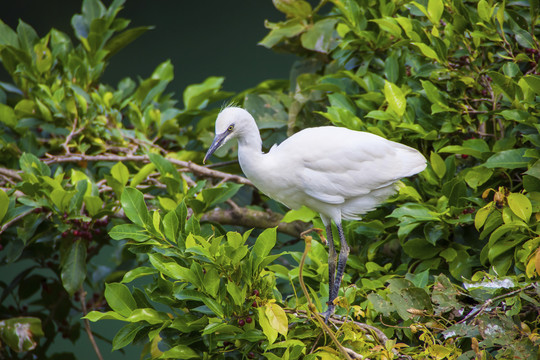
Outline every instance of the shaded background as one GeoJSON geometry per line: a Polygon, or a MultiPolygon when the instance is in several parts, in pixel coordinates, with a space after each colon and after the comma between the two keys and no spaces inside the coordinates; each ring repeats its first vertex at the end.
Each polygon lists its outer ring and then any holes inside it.
{"type": "MultiPolygon", "coordinates": [[[[240,91],[254,86],[264,80],[276,78],[287,78],[295,56],[278,54],[256,44],[268,33],[263,24],[266,19],[274,22],[283,20],[284,16],[273,7],[271,0],[191,0],[163,0],[159,1],[127,0],[119,16],[132,20],[130,27],[149,25],[156,27],[113,56],[102,81],[116,87],[117,82],[125,77],[138,78],[147,78],[160,63],[170,59],[175,69],[175,78],[166,92],[173,92],[181,108],[183,90],[187,85],[202,82],[207,76],[225,76],[224,89],[228,91],[240,91]]],[[[32,26],[42,38],[53,27],[71,36],[74,44],[78,44],[71,27],[71,17],[80,11],[82,1],[72,0],[0,0],[0,19],[15,30],[20,19],[32,26]]],[[[79,360],[97,359],[85,333],[81,328],[80,340],[75,345],[59,336],[49,354],[56,352],[74,352],[79,360]]],[[[128,346],[125,353],[117,351],[111,353],[111,346],[98,338],[98,344],[105,359],[139,359],[141,347],[128,346]]],[[[93,330],[112,339],[123,324],[116,321],[102,321],[91,325],[93,330]]],[[[0,81],[11,82],[10,78],[0,65],[0,81]]],[[[12,268],[12,274],[1,274],[8,277],[19,272],[12,268]]],[[[103,1],[108,5],[111,1],[103,1]]]]}
{"type": "MultiPolygon", "coordinates": [[[[175,68],[175,79],[167,90],[175,93],[177,99],[181,99],[182,92],[187,85],[202,82],[207,76],[225,76],[224,89],[230,91],[240,91],[254,86],[263,80],[277,78],[287,78],[295,56],[275,53],[257,44],[269,31],[263,26],[266,19],[273,22],[284,20],[284,16],[274,8],[271,0],[196,0],[163,0],[159,1],[137,0],[127,0],[119,16],[132,20],[130,27],[150,25],[155,27],[112,57],[102,82],[115,86],[123,77],[144,78],[150,76],[155,67],[170,58],[175,68]]],[[[1,0],[0,5],[0,19],[15,29],[20,18],[32,26],[41,38],[53,27],[71,36],[76,44],[71,26],[71,16],[80,11],[82,1],[71,0],[1,0]]],[[[2,67],[0,71],[0,81],[10,81],[2,67]]],[[[103,1],[107,6],[111,1],[103,1]]]]}

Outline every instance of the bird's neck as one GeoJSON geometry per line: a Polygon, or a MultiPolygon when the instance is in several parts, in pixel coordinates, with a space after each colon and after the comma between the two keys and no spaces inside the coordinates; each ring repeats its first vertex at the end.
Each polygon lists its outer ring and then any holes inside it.
{"type": "Polygon", "coordinates": [[[250,170],[258,167],[258,166],[262,160],[264,154],[262,152],[262,141],[257,127],[247,134],[238,138],[238,158],[241,166],[245,174],[249,177],[251,172],[250,170]]]}

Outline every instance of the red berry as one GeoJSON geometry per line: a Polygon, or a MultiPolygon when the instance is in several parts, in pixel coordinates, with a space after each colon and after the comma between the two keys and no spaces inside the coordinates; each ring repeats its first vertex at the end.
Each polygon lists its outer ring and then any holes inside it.
{"type": "Polygon", "coordinates": [[[79,230],[73,230],[73,234],[74,236],[78,236],[81,235],[79,230]]]}
{"type": "Polygon", "coordinates": [[[254,352],[249,352],[248,355],[248,357],[252,359],[256,357],[254,356],[256,356],[254,352]]]}
{"type": "Polygon", "coordinates": [[[257,308],[258,306],[257,302],[255,301],[253,301],[252,306],[252,307],[257,308]]]}
{"type": "Polygon", "coordinates": [[[3,249],[3,245],[1,243],[0,245],[0,251],[4,250],[3,249]]]}
{"type": "Polygon", "coordinates": [[[253,321],[251,317],[247,317],[245,321],[249,324],[253,322],[251,321],[253,321]]]}
{"type": "Polygon", "coordinates": [[[241,320],[238,320],[238,325],[242,327],[243,326],[245,325],[245,321],[243,319],[239,319],[241,320]]]}
{"type": "Polygon", "coordinates": [[[256,288],[254,291],[253,289],[253,295],[255,296],[259,296],[260,293],[259,292],[256,288]]]}
{"type": "Polygon", "coordinates": [[[470,156],[469,155],[465,154],[462,154],[462,159],[466,159],[470,156]]]}
{"type": "Polygon", "coordinates": [[[61,234],[62,238],[66,238],[69,234],[69,232],[67,231],[65,231],[61,234]]]}

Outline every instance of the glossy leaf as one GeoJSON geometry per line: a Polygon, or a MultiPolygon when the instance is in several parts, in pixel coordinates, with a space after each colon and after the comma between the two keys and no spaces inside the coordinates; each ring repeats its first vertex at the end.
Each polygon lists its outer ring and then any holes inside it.
{"type": "Polygon", "coordinates": [[[394,112],[400,116],[404,115],[406,107],[406,100],[404,95],[400,88],[396,85],[387,81],[386,80],[384,87],[384,94],[389,106],[394,112]]]}
{"type": "Polygon", "coordinates": [[[86,258],[87,250],[86,243],[81,239],[76,239],[69,247],[66,253],[61,272],[62,283],[66,291],[71,295],[80,289],[86,276],[86,258]]]}
{"type": "Polygon", "coordinates": [[[126,187],[123,192],[121,196],[121,203],[125,213],[128,218],[136,224],[146,229],[151,228],[151,221],[149,212],[144,201],[143,194],[139,190],[130,187],[126,187]]]}

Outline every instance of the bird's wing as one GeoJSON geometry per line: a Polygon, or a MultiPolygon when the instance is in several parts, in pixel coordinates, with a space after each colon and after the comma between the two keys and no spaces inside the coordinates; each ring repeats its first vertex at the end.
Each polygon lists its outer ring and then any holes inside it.
{"type": "Polygon", "coordinates": [[[345,200],[367,194],[376,189],[388,186],[401,178],[410,176],[422,170],[425,166],[425,160],[419,152],[404,145],[390,141],[372,134],[333,127],[323,127],[304,130],[296,134],[278,146],[275,151],[282,152],[284,157],[286,153],[296,169],[301,186],[308,195],[321,201],[334,204],[343,203],[345,200]]]}

